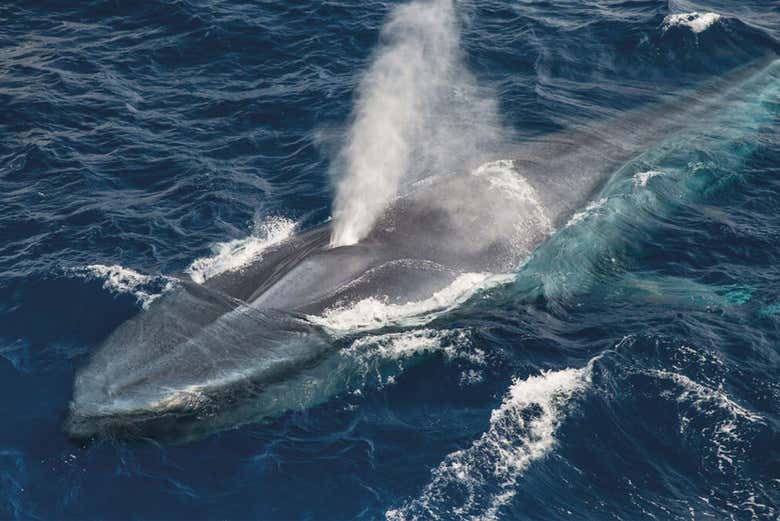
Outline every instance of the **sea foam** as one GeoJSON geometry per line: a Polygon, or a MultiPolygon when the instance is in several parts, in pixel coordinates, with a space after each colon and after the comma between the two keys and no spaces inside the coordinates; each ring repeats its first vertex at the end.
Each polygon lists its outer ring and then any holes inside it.
{"type": "Polygon", "coordinates": [[[321,316],[310,316],[309,319],[313,322],[333,330],[351,331],[356,330],[374,329],[396,324],[417,325],[428,323],[438,316],[452,309],[470,298],[479,291],[509,282],[515,278],[512,274],[497,275],[486,273],[464,273],[455,278],[453,282],[426,299],[399,304],[389,302],[381,297],[372,297],[326,309],[321,316]]]}
{"type": "Polygon", "coordinates": [[[721,15],[711,12],[702,13],[696,12],[674,14],[666,16],[663,23],[664,29],[668,29],[677,26],[687,26],[695,33],[700,33],[706,30],[720,19],[721,15]]]}
{"type": "MultiPolygon", "coordinates": [[[[403,332],[374,335],[368,334],[354,340],[350,346],[339,354],[350,376],[348,380],[359,382],[361,386],[366,384],[371,377],[380,387],[394,383],[397,376],[405,370],[412,360],[425,354],[442,353],[449,360],[459,359],[468,362],[473,372],[477,373],[476,368],[484,365],[484,352],[471,346],[469,331],[457,330],[441,330],[421,328],[403,332]]],[[[360,395],[359,387],[354,391],[360,395]]]]}
{"type": "Polygon", "coordinates": [[[548,455],[556,446],[556,431],[566,416],[573,399],[588,389],[591,383],[592,368],[597,356],[583,368],[549,371],[514,381],[499,407],[491,412],[489,429],[468,447],[452,453],[432,472],[433,478],[424,488],[421,495],[398,509],[388,511],[386,517],[390,520],[423,519],[496,519],[501,508],[509,503],[515,495],[518,481],[532,463],[548,455]],[[461,498],[458,502],[452,502],[453,497],[461,498]]]}
{"type": "Polygon", "coordinates": [[[665,174],[661,171],[652,170],[648,171],[640,172],[633,176],[634,184],[638,187],[646,187],[650,179],[660,176],[665,174]]]}
{"type": "Polygon", "coordinates": [[[598,213],[604,206],[608,202],[608,198],[602,198],[597,201],[590,202],[586,207],[586,208],[578,212],[574,213],[566,224],[565,227],[571,226],[583,221],[589,217],[598,213]]]}
{"type": "Polygon", "coordinates": [[[166,291],[174,287],[176,283],[175,279],[164,275],[146,275],[120,265],[110,265],[95,264],[71,269],[70,272],[84,278],[93,278],[104,279],[103,288],[117,294],[132,294],[145,309],[166,291]]]}
{"type": "Polygon", "coordinates": [[[280,243],[292,236],[297,227],[297,223],[289,219],[278,217],[270,217],[256,225],[253,233],[249,237],[216,244],[212,247],[213,255],[197,259],[185,270],[192,280],[198,283],[202,283],[211,278],[224,272],[237,270],[262,257],[262,253],[270,247],[280,243]]]}

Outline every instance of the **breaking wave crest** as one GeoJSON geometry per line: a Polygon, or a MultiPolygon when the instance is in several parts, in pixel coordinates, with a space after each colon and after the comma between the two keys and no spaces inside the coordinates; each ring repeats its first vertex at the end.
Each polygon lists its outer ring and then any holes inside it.
{"type": "Polygon", "coordinates": [[[596,214],[601,210],[608,201],[607,197],[599,199],[599,200],[589,203],[586,208],[573,214],[567,223],[566,227],[574,225],[581,222],[587,218],[596,214]]]}
{"type": "Polygon", "coordinates": [[[386,516],[388,520],[425,519],[496,519],[500,509],[512,500],[519,479],[533,462],[545,457],[556,446],[556,431],[566,416],[572,400],[590,387],[592,370],[595,357],[584,368],[549,371],[521,380],[515,380],[498,408],[492,411],[489,430],[467,448],[449,454],[433,473],[433,479],[423,490],[422,495],[398,509],[388,511],[386,516]]]}
{"type": "MultiPolygon", "coordinates": [[[[256,225],[254,233],[249,237],[216,244],[212,248],[214,255],[197,259],[191,263],[185,271],[193,281],[200,284],[208,279],[225,272],[240,269],[248,264],[261,258],[265,250],[291,237],[297,227],[297,223],[289,219],[277,217],[271,217],[256,225]]],[[[104,279],[103,288],[117,294],[132,294],[143,308],[147,308],[151,303],[176,285],[177,278],[165,275],[148,275],[117,264],[113,265],[94,264],[70,269],[69,273],[87,279],[104,279]]]]}

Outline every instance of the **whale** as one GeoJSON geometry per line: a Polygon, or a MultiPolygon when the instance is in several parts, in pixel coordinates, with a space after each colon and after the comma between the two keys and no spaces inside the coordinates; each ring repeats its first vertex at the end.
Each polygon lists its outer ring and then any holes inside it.
{"type": "Polygon", "coordinates": [[[422,300],[449,286],[462,274],[507,272],[517,265],[552,228],[531,187],[514,170],[510,161],[497,161],[468,174],[425,180],[394,202],[368,237],[354,245],[330,248],[331,226],[329,222],[305,231],[263,253],[263,258],[238,270],[226,272],[197,284],[182,277],[172,289],[112,333],[77,374],[66,427],[69,435],[79,438],[101,433],[129,436],[171,432],[188,419],[211,416],[239,402],[262,401],[264,388],[314,366],[331,353],[334,346],[327,328],[309,319],[340,303],[380,296],[384,302],[402,304],[422,300]],[[440,197],[444,189],[451,197],[440,197]]]}
{"type": "Polygon", "coordinates": [[[655,144],[683,134],[693,122],[701,123],[722,107],[752,98],[779,83],[780,61],[773,57],[737,70],[651,106],[634,109],[619,117],[528,139],[514,148],[513,158],[489,160],[476,168],[433,175],[410,184],[389,204],[368,235],[355,244],[333,247],[330,242],[333,226],[331,221],[304,230],[264,251],[256,261],[197,283],[183,276],[166,293],[112,332],[77,372],[65,425],[66,434],[78,440],[97,436],[144,437],[187,440],[244,424],[273,418],[289,411],[322,403],[344,389],[325,368],[340,346],[338,335],[322,318],[331,310],[369,299],[400,306],[433,299],[466,275],[512,273],[606,186],[617,170],[655,144]]]}

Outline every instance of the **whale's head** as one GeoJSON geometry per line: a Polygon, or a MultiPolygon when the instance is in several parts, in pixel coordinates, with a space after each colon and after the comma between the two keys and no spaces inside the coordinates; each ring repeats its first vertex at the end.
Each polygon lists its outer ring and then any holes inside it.
{"type": "MultiPolygon", "coordinates": [[[[88,364],[77,373],[65,428],[69,436],[79,439],[100,435],[126,437],[161,436],[178,438],[189,434],[195,424],[218,424],[236,404],[262,399],[266,388],[316,362],[330,350],[331,342],[320,328],[295,315],[269,310],[260,310],[197,285],[184,284],[157,300],[146,310],[119,327],[94,354],[88,364]]],[[[260,417],[273,409],[264,404],[258,406],[260,417]]],[[[253,414],[252,408],[243,408],[245,414],[253,414]]]]}

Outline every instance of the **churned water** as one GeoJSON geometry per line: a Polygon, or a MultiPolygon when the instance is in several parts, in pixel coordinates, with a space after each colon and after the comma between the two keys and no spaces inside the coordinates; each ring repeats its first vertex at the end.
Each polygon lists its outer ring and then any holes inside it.
{"type": "MultiPolygon", "coordinates": [[[[9,1],[0,10],[0,519],[778,519],[780,507],[780,8],[776,1],[526,0],[302,1],[9,1]],[[97,438],[87,443],[69,440],[63,429],[76,373],[111,331],[185,279],[198,283],[251,262],[299,232],[332,218],[332,245],[351,244],[363,238],[389,201],[409,187],[455,171],[518,173],[490,179],[515,197],[547,239],[510,273],[465,273],[425,300],[399,304],[377,297],[340,304],[307,319],[328,329],[342,348],[314,374],[320,385],[290,384],[290,402],[312,404],[184,443],[97,438]],[[648,141],[560,223],[545,219],[551,201],[522,180],[526,151],[578,129],[611,141],[675,118],[686,120],[648,141]],[[300,397],[332,380],[340,383],[330,394],[300,397]]],[[[550,178],[576,172],[577,164],[550,163],[550,178]]]]}

